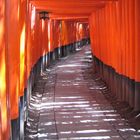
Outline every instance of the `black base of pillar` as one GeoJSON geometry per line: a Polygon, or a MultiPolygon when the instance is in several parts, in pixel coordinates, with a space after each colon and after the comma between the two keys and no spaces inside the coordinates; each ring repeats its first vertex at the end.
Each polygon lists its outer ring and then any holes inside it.
{"type": "Polygon", "coordinates": [[[100,75],[103,80],[108,86],[110,91],[113,96],[113,97],[117,98],[118,101],[126,102],[129,103],[130,107],[130,108],[134,108],[134,111],[140,111],[140,81],[139,83],[123,75],[121,75],[118,73],[111,67],[107,65],[106,65],[96,57],[95,56],[93,57],[94,61],[94,68],[96,72],[100,73],[100,75]]]}
{"type": "Polygon", "coordinates": [[[136,82],[135,85],[135,103],[134,110],[136,111],[140,111],[140,82],[136,82]]]}
{"type": "Polygon", "coordinates": [[[129,94],[129,104],[131,108],[134,108],[134,104],[135,96],[135,81],[134,80],[130,80],[128,87],[129,87],[129,92],[128,90],[129,94]]]}
{"type": "Polygon", "coordinates": [[[20,133],[19,124],[19,119],[16,119],[11,121],[12,133],[12,140],[19,140],[20,133]]]}
{"type": "Polygon", "coordinates": [[[20,116],[19,114],[20,120],[20,140],[24,140],[24,116],[25,118],[24,113],[24,97],[23,95],[20,99],[20,116]]]}
{"type": "Polygon", "coordinates": [[[59,58],[59,48],[57,48],[54,50],[55,58],[57,61],[59,58]]]}

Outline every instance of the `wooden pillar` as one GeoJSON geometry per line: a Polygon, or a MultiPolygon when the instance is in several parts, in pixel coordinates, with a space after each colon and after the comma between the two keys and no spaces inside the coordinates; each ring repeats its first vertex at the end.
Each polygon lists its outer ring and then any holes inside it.
{"type": "Polygon", "coordinates": [[[5,139],[6,140],[10,139],[10,119],[9,104],[9,100],[8,87],[7,82],[8,84],[8,79],[7,70],[8,72],[7,65],[7,46],[6,41],[7,41],[6,24],[6,2],[5,0],[1,0],[0,3],[0,125],[1,123],[0,132],[0,138],[1,140],[5,139]]]}
{"type": "Polygon", "coordinates": [[[20,65],[19,67],[20,61],[20,56],[19,51],[20,53],[19,36],[19,1],[17,0],[9,0],[11,1],[7,1],[6,5],[7,11],[7,18],[6,22],[7,26],[7,43],[8,47],[7,51],[8,55],[7,62],[8,60],[8,78],[9,76],[8,84],[10,97],[10,101],[11,105],[10,104],[11,115],[11,119],[16,119],[18,118],[19,108],[18,109],[19,100],[18,102],[19,96],[19,79],[20,65]]]}
{"type": "Polygon", "coordinates": [[[135,105],[134,109],[137,111],[139,111],[140,109],[140,43],[139,39],[140,35],[140,14],[139,16],[140,10],[140,0],[135,0],[135,36],[136,34],[135,39],[136,42],[135,47],[135,81],[136,79],[135,88],[135,105]]]}

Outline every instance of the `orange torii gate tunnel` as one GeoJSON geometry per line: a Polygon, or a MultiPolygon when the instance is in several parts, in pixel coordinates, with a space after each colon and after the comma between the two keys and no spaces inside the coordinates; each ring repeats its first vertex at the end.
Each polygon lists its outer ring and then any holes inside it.
{"type": "Polygon", "coordinates": [[[50,65],[51,61],[68,54],[68,51],[74,52],[77,47],[90,42],[92,51],[93,58],[95,65],[95,69],[99,71],[102,77],[110,87],[113,94],[119,100],[128,102],[134,111],[140,111],[140,43],[139,39],[140,35],[140,0],[64,0],[1,0],[0,3],[0,127],[0,140],[7,140],[13,137],[14,140],[17,135],[23,140],[24,128],[24,121],[23,116],[29,116],[23,108],[28,108],[29,101],[28,100],[31,93],[34,82],[45,68],[50,65]],[[20,128],[16,135],[14,131],[15,128],[20,128]]]}

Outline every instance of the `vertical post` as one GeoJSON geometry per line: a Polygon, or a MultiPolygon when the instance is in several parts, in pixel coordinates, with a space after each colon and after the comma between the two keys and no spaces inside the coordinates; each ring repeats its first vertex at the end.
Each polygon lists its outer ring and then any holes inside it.
{"type": "Polygon", "coordinates": [[[140,9],[140,2],[139,0],[135,0],[135,36],[136,34],[135,39],[136,43],[135,48],[135,81],[136,79],[135,88],[135,105],[134,109],[135,111],[139,111],[140,109],[140,60],[139,62],[140,56],[140,43],[139,39],[140,33],[140,15],[139,17],[140,9]]]}
{"type": "Polygon", "coordinates": [[[0,132],[0,139],[4,139],[6,140],[10,139],[10,118],[9,101],[8,82],[8,78],[7,71],[8,71],[7,67],[8,63],[7,58],[7,42],[6,44],[7,39],[6,20],[7,16],[6,13],[7,11],[6,2],[5,0],[1,0],[0,3],[0,30],[1,28],[0,35],[0,125],[1,123],[0,132]]]}

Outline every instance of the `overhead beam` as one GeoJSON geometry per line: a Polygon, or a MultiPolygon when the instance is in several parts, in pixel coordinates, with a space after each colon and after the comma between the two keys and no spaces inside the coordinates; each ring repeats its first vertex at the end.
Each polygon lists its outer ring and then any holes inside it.
{"type": "Polygon", "coordinates": [[[66,19],[68,18],[73,19],[74,17],[76,18],[80,18],[85,17],[83,18],[88,18],[89,15],[93,12],[101,8],[104,8],[106,4],[107,3],[113,1],[118,1],[116,0],[30,0],[31,4],[35,6],[37,10],[41,10],[40,11],[44,10],[50,13],[50,17],[53,18],[60,19],[66,19]],[[64,14],[65,12],[65,16],[64,14]]]}
{"type": "Polygon", "coordinates": [[[77,8],[73,7],[72,9],[72,7],[70,8],[56,7],[51,7],[39,6],[35,8],[42,10],[45,10],[51,13],[55,13],[64,14],[62,13],[71,14],[89,14],[93,11],[97,10],[99,8],[103,8],[104,6],[96,8],[94,7],[92,7],[88,8],[90,7],[86,8],[87,7],[83,8],[78,7],[80,8],[75,7],[77,8]]]}

